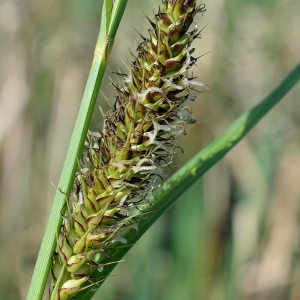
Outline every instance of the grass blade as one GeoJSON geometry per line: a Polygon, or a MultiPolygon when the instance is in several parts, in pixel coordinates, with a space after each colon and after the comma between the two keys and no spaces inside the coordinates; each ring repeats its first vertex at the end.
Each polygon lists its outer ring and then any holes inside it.
{"type": "MultiPolygon", "coordinates": [[[[112,262],[121,260],[123,257],[138,240],[165,211],[170,208],[183,193],[205,173],[220,160],[266,115],[293,87],[300,80],[300,63],[284,80],[280,85],[256,106],[249,111],[245,113],[234,122],[226,131],[200,152],[164,183],[162,189],[156,191],[148,204],[143,207],[142,210],[148,212],[144,220],[139,223],[138,235],[134,232],[126,236],[127,246],[119,248],[117,254],[111,258],[112,262]]],[[[114,268],[117,264],[112,264],[107,266],[105,270],[101,275],[100,280],[97,284],[86,290],[79,293],[80,299],[86,300],[90,299],[114,268]]],[[[93,274],[99,280],[99,274],[93,274]]],[[[118,248],[117,242],[112,247],[118,248]]]]}

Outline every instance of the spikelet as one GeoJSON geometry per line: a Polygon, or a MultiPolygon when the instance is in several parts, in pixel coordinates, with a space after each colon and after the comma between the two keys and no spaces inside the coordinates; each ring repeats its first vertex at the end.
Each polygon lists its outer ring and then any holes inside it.
{"type": "Polygon", "coordinates": [[[137,48],[137,55],[131,64],[129,74],[125,76],[121,74],[124,86],[115,86],[117,94],[114,110],[106,115],[102,132],[96,133],[88,132],[88,140],[79,169],[75,177],[73,188],[68,200],[57,248],[53,260],[51,298],[60,300],[75,299],[77,293],[89,285],[89,275],[96,267],[100,273],[105,267],[108,246],[116,240],[125,243],[124,234],[133,228],[139,229],[132,210],[144,202],[155,185],[158,170],[169,164],[176,150],[175,135],[183,133],[187,124],[195,122],[184,106],[186,101],[195,99],[189,93],[191,88],[204,85],[187,77],[187,70],[197,61],[192,55],[194,49],[189,48],[193,40],[201,34],[196,27],[188,32],[190,26],[196,13],[205,11],[204,3],[197,5],[196,0],[163,0],[162,5],[155,17],[154,21],[149,20],[152,27],[147,38],[142,37],[143,41],[137,48]]]}

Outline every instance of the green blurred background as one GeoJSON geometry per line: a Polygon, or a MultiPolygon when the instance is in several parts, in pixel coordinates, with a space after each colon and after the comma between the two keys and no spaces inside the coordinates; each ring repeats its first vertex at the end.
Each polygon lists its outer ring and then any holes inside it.
{"type": "MultiPolygon", "coordinates": [[[[207,300],[265,300],[300,299],[300,103],[300,84],[229,154],[188,191],[151,229],[130,252],[102,287],[95,299],[112,300],[192,299],[207,300]]],[[[0,0],[0,299],[17,300],[25,298],[72,130],[88,74],[99,29],[102,1],[84,0],[57,1],[19,0],[0,0]]],[[[300,54],[300,4],[298,0],[217,0],[206,1],[208,12],[198,16],[193,26],[204,27],[202,39],[195,42],[196,56],[208,53],[199,59],[192,72],[210,86],[210,91],[199,95],[191,107],[197,121],[178,142],[184,148],[184,155],[178,154],[174,162],[173,172],[227,128],[236,117],[256,104],[274,88],[298,62],[300,54]]],[[[143,11],[150,17],[157,9],[159,1],[146,1],[130,0],[121,24],[109,62],[107,74],[102,86],[103,93],[113,102],[114,93],[108,77],[114,77],[108,70],[127,70],[122,61],[130,61],[129,49],[136,50],[139,38],[133,27],[145,35],[149,26],[143,11]]],[[[97,107],[90,127],[95,130],[101,123],[100,111],[97,107]]],[[[97,105],[109,109],[102,96],[97,105]]]]}

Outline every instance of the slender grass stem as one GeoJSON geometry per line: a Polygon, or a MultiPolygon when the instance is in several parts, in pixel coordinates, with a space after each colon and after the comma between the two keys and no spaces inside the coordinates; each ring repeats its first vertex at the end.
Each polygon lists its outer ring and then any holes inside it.
{"type": "Polygon", "coordinates": [[[111,51],[116,32],[119,25],[128,0],[119,0],[115,1],[113,6],[111,0],[104,0],[103,5],[100,31],[91,68],[81,104],[65,160],[54,201],[48,221],[45,233],[37,260],[27,297],[28,300],[35,300],[42,299],[47,279],[51,265],[51,260],[57,241],[58,232],[62,222],[61,213],[65,203],[65,194],[69,194],[74,180],[74,176],[78,166],[78,161],[81,155],[88,128],[94,108],[98,93],[106,67],[108,57],[111,51]]]}
{"type": "MultiPolygon", "coordinates": [[[[117,254],[112,257],[112,261],[120,261],[123,257],[139,239],[166,210],[170,208],[183,193],[204,174],[219,161],[267,114],[293,87],[300,79],[300,63],[283,81],[280,85],[256,106],[238,118],[226,131],[200,152],[171,177],[166,181],[161,189],[156,191],[149,201],[149,204],[144,205],[141,209],[146,212],[145,217],[139,224],[138,229],[138,233],[132,232],[125,237],[127,241],[127,245],[119,248],[117,254]]],[[[101,274],[99,279],[99,272],[97,275],[98,284],[93,286],[89,289],[83,291],[78,294],[79,299],[86,300],[91,299],[93,295],[102,284],[106,278],[116,266],[116,264],[111,264],[106,266],[105,270],[101,274]]],[[[118,247],[116,242],[113,247],[118,247]]]]}

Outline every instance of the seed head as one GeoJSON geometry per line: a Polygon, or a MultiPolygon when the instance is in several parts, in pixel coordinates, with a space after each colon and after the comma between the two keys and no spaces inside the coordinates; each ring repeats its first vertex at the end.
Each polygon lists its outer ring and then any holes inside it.
{"type": "Polygon", "coordinates": [[[103,130],[99,132],[88,132],[87,145],[74,180],[74,185],[70,196],[69,196],[52,268],[53,281],[51,299],[72,299],[89,284],[90,274],[96,268],[100,273],[105,267],[107,258],[112,255],[113,244],[116,240],[126,244],[125,234],[134,228],[138,230],[138,220],[144,217],[143,213],[136,215],[132,210],[146,201],[147,197],[157,185],[158,171],[170,163],[177,149],[174,137],[184,131],[187,125],[195,121],[186,109],[185,104],[188,100],[195,99],[189,93],[193,86],[205,86],[188,78],[187,71],[197,61],[192,55],[195,49],[190,49],[191,42],[200,36],[200,32],[196,29],[188,31],[196,13],[205,11],[204,4],[197,5],[195,0],[163,0],[159,11],[150,22],[152,27],[147,38],[143,37],[143,41],[137,48],[137,55],[130,65],[129,75],[122,75],[123,86],[114,85],[117,92],[114,110],[105,115],[103,130]]]}

